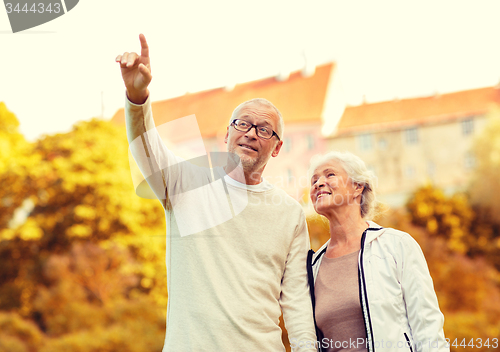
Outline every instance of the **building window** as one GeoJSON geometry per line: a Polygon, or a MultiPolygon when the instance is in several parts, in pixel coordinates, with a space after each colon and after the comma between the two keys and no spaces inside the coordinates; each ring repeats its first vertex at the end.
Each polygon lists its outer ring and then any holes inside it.
{"type": "Polygon", "coordinates": [[[363,151],[371,150],[372,148],[372,135],[370,134],[362,134],[362,135],[357,136],[358,140],[359,149],[363,151]]]}
{"type": "Polygon", "coordinates": [[[291,138],[287,137],[286,136],[283,140],[283,147],[285,152],[290,152],[292,147],[292,142],[291,138]]]}
{"type": "Polygon", "coordinates": [[[461,122],[462,130],[462,134],[465,135],[469,135],[473,134],[474,130],[474,122],[473,118],[469,118],[465,120],[462,120],[461,122]]]}
{"type": "Polygon", "coordinates": [[[416,170],[415,170],[414,166],[406,166],[404,172],[406,178],[410,179],[414,178],[416,174],[416,170]]]}
{"type": "Polygon", "coordinates": [[[416,128],[410,128],[405,130],[405,140],[406,144],[410,145],[419,143],[418,142],[418,129],[416,128]]]}
{"type": "Polygon", "coordinates": [[[464,165],[466,169],[472,169],[475,167],[476,163],[476,158],[473,152],[469,151],[470,152],[466,152],[464,160],[464,165]]]}
{"type": "Polygon", "coordinates": [[[308,134],[306,137],[307,149],[308,150],[313,150],[315,146],[314,139],[313,135],[308,134]]]}
{"type": "Polygon", "coordinates": [[[388,146],[387,140],[385,138],[381,138],[383,139],[380,139],[378,143],[379,145],[379,149],[382,150],[386,150],[387,148],[387,144],[388,146]]]}

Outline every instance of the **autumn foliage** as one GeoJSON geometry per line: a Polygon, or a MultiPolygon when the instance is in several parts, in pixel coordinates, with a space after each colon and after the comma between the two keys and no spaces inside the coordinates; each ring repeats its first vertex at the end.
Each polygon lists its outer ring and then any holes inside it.
{"type": "Polygon", "coordinates": [[[127,143],[124,130],[97,119],[77,124],[70,133],[47,136],[33,143],[28,143],[18,131],[18,121],[2,102],[0,108],[0,179],[3,186],[0,190],[0,351],[160,351],[164,337],[166,298],[164,216],[161,206],[153,201],[141,199],[135,195],[129,172],[127,143]]]}

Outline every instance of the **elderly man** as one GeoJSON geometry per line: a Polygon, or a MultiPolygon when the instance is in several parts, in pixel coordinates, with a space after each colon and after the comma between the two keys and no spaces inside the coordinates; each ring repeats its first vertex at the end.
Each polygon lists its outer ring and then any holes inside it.
{"type": "Polygon", "coordinates": [[[255,99],[243,103],[234,110],[225,138],[228,151],[227,165],[210,170],[184,162],[164,146],[154,125],[147,87],[152,79],[148,47],[145,37],[140,34],[141,54],[125,53],[117,57],[127,91],[126,110],[127,134],[134,157],[150,186],[165,208],[167,224],[167,273],[168,291],[167,325],[164,351],[206,351],[213,352],[234,351],[269,352],[284,351],[279,324],[281,309],[292,346],[297,351],[315,351],[315,330],[308,288],[305,264],[309,242],[304,212],[298,203],[282,191],[262,179],[261,175],[269,159],[277,156],[282,145],[283,121],[278,110],[266,99],[255,99]]]}

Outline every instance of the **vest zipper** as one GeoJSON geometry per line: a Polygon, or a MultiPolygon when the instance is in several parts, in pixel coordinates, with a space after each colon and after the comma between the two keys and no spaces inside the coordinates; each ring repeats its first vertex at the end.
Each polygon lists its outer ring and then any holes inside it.
{"type": "Polygon", "coordinates": [[[410,352],[413,352],[412,346],[408,336],[405,332],[404,334],[405,338],[410,349],[410,352]]]}
{"type": "Polygon", "coordinates": [[[367,229],[363,233],[361,240],[361,246],[359,258],[359,267],[358,274],[360,302],[363,313],[364,320],[368,343],[367,345],[368,349],[368,352],[375,352],[373,337],[373,332],[368,302],[366,286],[364,268],[363,261],[365,238],[366,240],[367,229]]]}

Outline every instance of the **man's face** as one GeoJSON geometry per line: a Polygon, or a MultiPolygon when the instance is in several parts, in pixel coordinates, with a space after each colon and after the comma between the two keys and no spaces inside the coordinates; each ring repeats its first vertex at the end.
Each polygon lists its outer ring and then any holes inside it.
{"type": "MultiPolygon", "coordinates": [[[[243,168],[246,173],[258,172],[261,173],[271,156],[275,158],[278,154],[282,144],[274,135],[271,139],[264,139],[257,136],[254,127],[247,132],[242,132],[238,131],[231,126],[228,126],[225,142],[228,146],[228,152],[236,154],[240,158],[243,168]]],[[[236,113],[233,118],[247,121],[254,125],[271,127],[273,131],[277,131],[279,117],[273,108],[257,103],[249,103],[242,106],[236,113]]]]}

